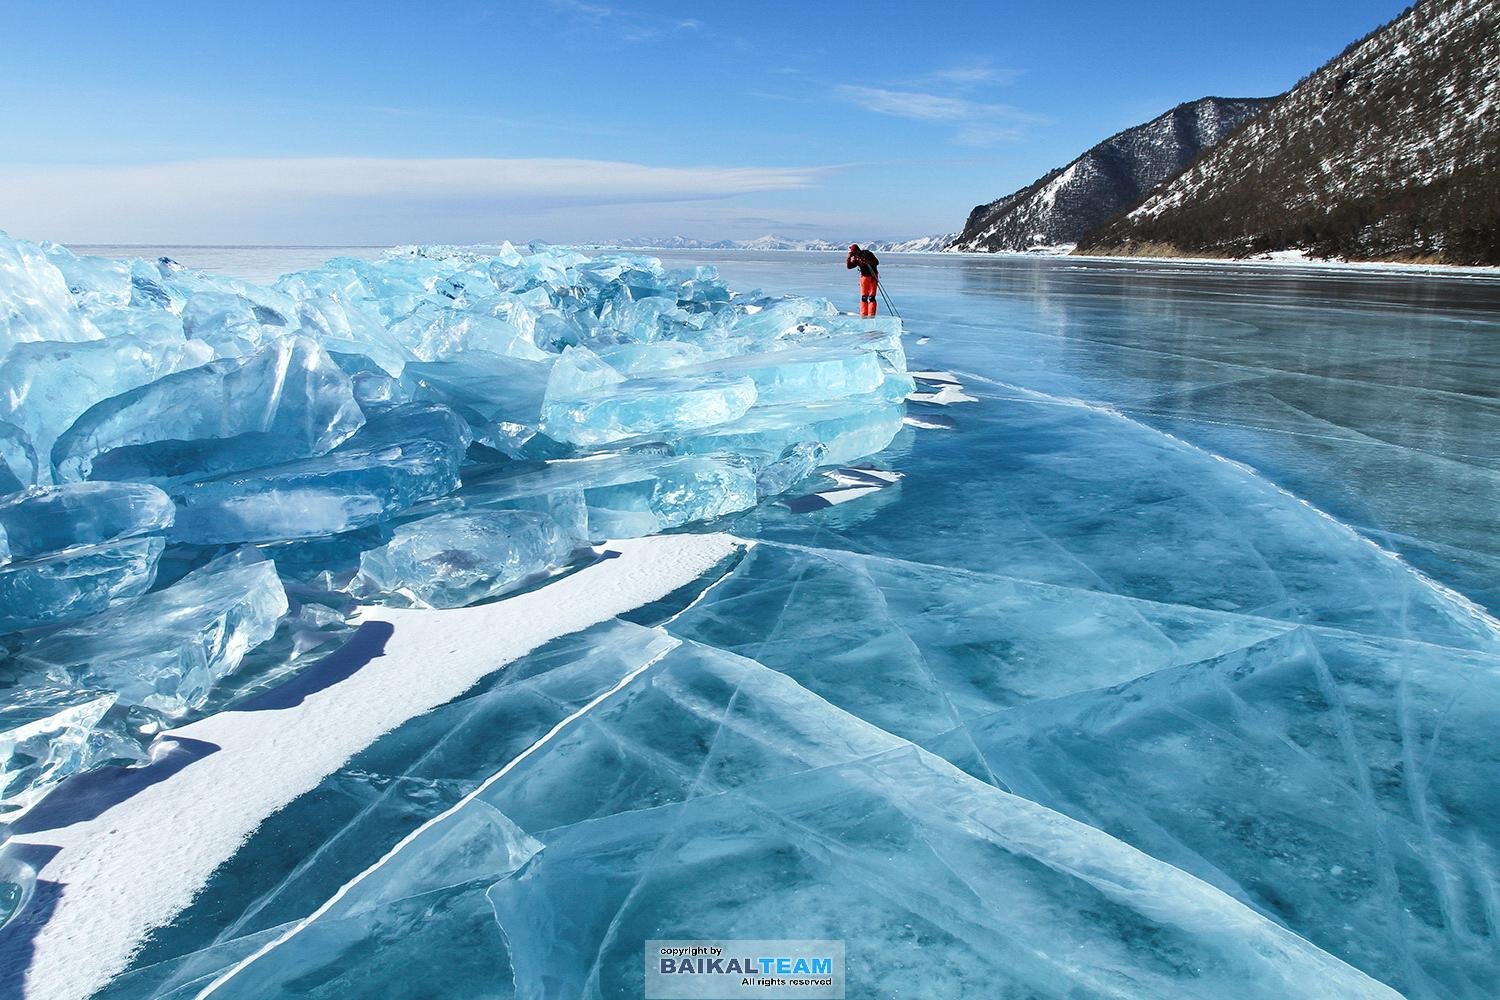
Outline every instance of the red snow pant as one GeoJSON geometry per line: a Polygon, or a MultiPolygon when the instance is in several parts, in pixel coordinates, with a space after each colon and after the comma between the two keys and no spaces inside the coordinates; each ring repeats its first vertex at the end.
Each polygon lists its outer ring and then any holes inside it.
{"type": "Polygon", "coordinates": [[[877,311],[877,300],[878,278],[871,276],[860,276],[860,316],[875,316],[877,311]]]}

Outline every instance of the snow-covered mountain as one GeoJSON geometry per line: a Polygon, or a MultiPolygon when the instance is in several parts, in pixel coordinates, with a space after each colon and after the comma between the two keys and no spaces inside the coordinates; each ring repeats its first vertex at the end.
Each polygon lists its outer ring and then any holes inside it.
{"type": "Polygon", "coordinates": [[[902,241],[877,241],[864,245],[877,252],[933,252],[946,250],[956,238],[956,234],[947,234],[919,237],[902,241]]]}
{"type": "Polygon", "coordinates": [[[1140,200],[1143,195],[1184,169],[1193,159],[1264,109],[1273,100],[1258,98],[1232,99],[1209,97],[1178,106],[1154,119],[1111,136],[1060,169],[1056,169],[1022,189],[996,201],[975,207],[951,249],[957,251],[1020,251],[1075,243],[1085,234],[1140,200]]]}
{"type": "Polygon", "coordinates": [[[732,248],[735,244],[729,240],[710,241],[678,235],[665,237],[633,237],[612,241],[607,241],[598,245],[624,248],[679,249],[721,249],[732,248]]]}
{"type": "Polygon", "coordinates": [[[1262,115],[1131,211],[1081,242],[1089,252],[1140,252],[1237,256],[1294,248],[1354,259],[1430,259],[1459,264],[1500,262],[1500,0],[1423,0],[1303,80],[1262,115]]]}

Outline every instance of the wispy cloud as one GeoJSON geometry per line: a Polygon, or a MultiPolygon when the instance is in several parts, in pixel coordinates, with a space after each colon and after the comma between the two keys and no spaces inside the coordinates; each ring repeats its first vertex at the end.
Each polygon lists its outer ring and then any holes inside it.
{"type": "Polygon", "coordinates": [[[664,17],[585,0],[547,0],[550,5],[577,26],[609,29],[619,40],[629,43],[646,42],[672,33],[698,31],[704,24],[696,18],[664,17]]]}
{"type": "Polygon", "coordinates": [[[913,91],[902,91],[851,85],[840,85],[835,91],[838,98],[873,112],[907,118],[930,121],[960,121],[993,118],[1005,118],[1018,121],[1030,120],[1030,116],[1008,105],[977,102],[966,98],[913,91]]]}
{"type": "Polygon", "coordinates": [[[1020,71],[1011,69],[999,69],[987,64],[965,64],[935,70],[926,76],[929,81],[963,90],[989,85],[998,86],[1008,85],[1016,80],[1020,75],[1020,71]]]}
{"type": "Polygon", "coordinates": [[[116,166],[0,166],[0,217],[13,232],[65,239],[183,239],[183,234],[257,232],[260,238],[278,239],[268,226],[304,227],[310,219],[342,226],[377,219],[397,225],[435,219],[502,217],[505,213],[645,203],[672,204],[730,198],[738,195],[799,190],[816,184],[839,168],[731,166],[660,167],[627,162],[575,159],[411,159],[334,157],[330,158],[240,158],[116,166]]]}
{"type": "Polygon", "coordinates": [[[947,83],[947,87],[893,89],[841,84],[832,89],[835,98],[873,113],[919,121],[961,126],[952,138],[956,144],[969,146],[986,146],[1022,138],[1026,126],[1043,123],[1047,120],[1009,104],[978,100],[966,93],[983,83],[995,83],[1002,79],[1003,72],[984,66],[952,67],[927,74],[924,79],[928,84],[947,83]]]}

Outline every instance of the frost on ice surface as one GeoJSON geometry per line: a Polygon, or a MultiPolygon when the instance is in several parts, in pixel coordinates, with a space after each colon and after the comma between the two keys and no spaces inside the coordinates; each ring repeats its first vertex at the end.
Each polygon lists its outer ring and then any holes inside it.
{"type": "MultiPolygon", "coordinates": [[[[184,267],[168,259],[116,261],[0,237],[0,651],[19,672],[18,698],[37,684],[64,699],[60,723],[26,739],[63,741],[43,759],[73,763],[14,771],[39,789],[103,759],[66,749],[76,737],[120,732],[120,706],[129,706],[137,735],[200,710],[219,681],[282,629],[266,650],[299,650],[299,624],[361,599],[449,608],[496,597],[571,564],[576,547],[608,538],[638,537],[743,511],[804,476],[828,455],[880,451],[900,429],[887,415],[908,384],[897,322],[842,317],[825,301],[733,295],[710,267],[671,272],[653,258],[619,255],[592,258],[566,250],[406,248],[375,262],[342,258],[263,286],[184,267]],[[115,698],[103,721],[66,709],[76,694],[115,698]],[[871,412],[882,415],[851,435],[848,427],[871,412]],[[263,546],[232,557],[222,546],[263,546]]],[[[39,794],[21,787],[11,796],[32,804],[39,794]]]]}

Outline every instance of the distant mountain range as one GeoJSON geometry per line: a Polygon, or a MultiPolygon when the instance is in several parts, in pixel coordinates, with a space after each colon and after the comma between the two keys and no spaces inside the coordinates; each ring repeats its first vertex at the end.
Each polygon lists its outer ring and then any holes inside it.
{"type": "Polygon", "coordinates": [[[1100,225],[1140,201],[1143,196],[1187,167],[1195,158],[1263,110],[1272,98],[1233,99],[1209,97],[1176,107],[1146,123],[1125,130],[1107,138],[1061,168],[1052,171],[1021,190],[974,209],[951,249],[958,251],[1022,251],[1043,248],[1065,250],[1100,225]]]}
{"type": "Polygon", "coordinates": [[[1243,257],[1250,254],[1288,249],[1353,259],[1409,259],[1458,264],[1500,264],[1500,0],[1423,0],[1309,76],[1255,119],[1127,213],[1082,239],[1079,251],[1243,257]]]}
{"type": "MultiPolygon", "coordinates": [[[[771,234],[748,240],[721,240],[711,241],[682,236],[660,237],[637,237],[607,242],[599,245],[631,249],[729,249],[775,251],[846,251],[851,241],[833,242],[822,239],[793,239],[771,234]]],[[[950,235],[928,236],[902,241],[873,241],[859,245],[878,252],[923,252],[945,249],[954,237],[950,235]]]]}
{"type": "MultiPolygon", "coordinates": [[[[960,234],[861,243],[878,252],[1070,252],[1126,255],[1244,257],[1285,251],[1315,257],[1500,265],[1500,0],[1421,0],[1391,22],[1360,40],[1285,94],[1274,98],[1205,98],[1178,106],[1147,122],[1117,133],[1016,192],[973,208],[960,234]]],[[[612,246],[652,248],[843,251],[848,243],[767,235],[756,239],[707,241],[682,237],[625,239],[612,246]]]]}

